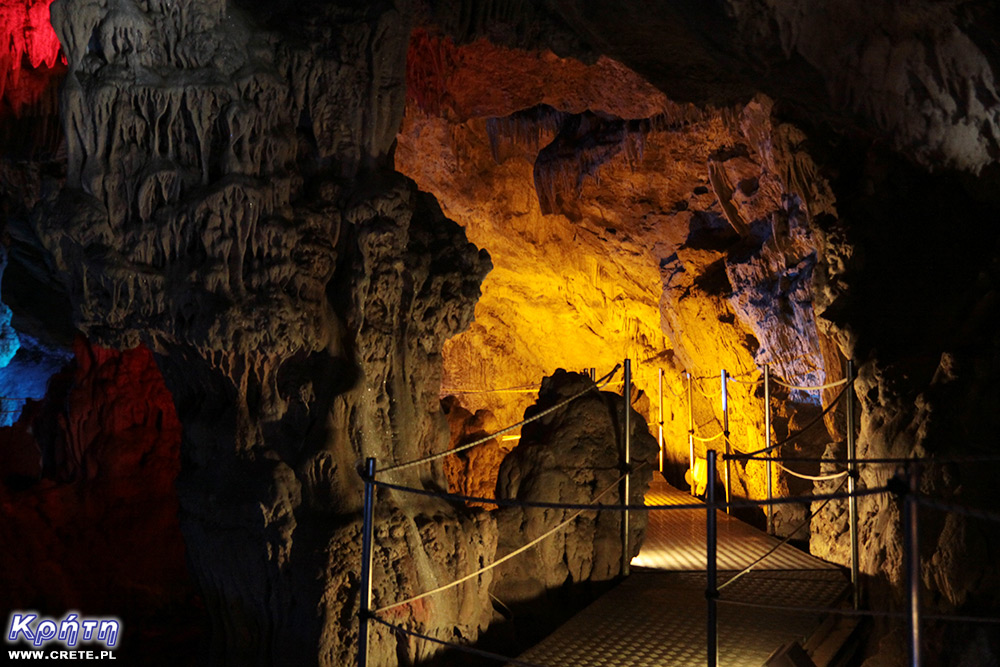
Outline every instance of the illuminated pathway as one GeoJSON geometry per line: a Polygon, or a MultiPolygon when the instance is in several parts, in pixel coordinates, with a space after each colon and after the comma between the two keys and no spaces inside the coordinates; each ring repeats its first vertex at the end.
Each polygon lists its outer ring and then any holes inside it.
{"type": "MultiPolygon", "coordinates": [[[[547,638],[519,658],[524,661],[553,667],[702,666],[706,664],[705,539],[705,511],[699,510],[652,512],[646,539],[629,578],[568,621],[547,638]]],[[[782,546],[750,572],[723,590],[720,599],[776,605],[820,607],[836,605],[849,591],[849,580],[839,568],[788,546],[782,546]]],[[[719,665],[760,667],[777,648],[791,641],[803,641],[819,627],[822,619],[814,614],[740,607],[719,603],[719,665]]],[[[777,540],[740,521],[719,512],[718,517],[718,561],[720,585],[778,544],[777,540]]],[[[646,504],[679,504],[693,502],[689,495],[668,486],[657,473],[646,497],[646,504]]]]}

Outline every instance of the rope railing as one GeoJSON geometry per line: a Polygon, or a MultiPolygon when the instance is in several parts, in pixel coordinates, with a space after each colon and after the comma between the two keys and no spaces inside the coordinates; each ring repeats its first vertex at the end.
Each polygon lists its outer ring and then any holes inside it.
{"type": "Polygon", "coordinates": [[[845,378],[837,381],[819,385],[806,386],[793,384],[784,382],[773,377],[771,381],[778,385],[792,390],[815,391],[838,387],[847,384],[847,379],[845,378]]]}
{"type": "MultiPolygon", "coordinates": [[[[504,507],[514,506],[528,508],[564,510],[586,510],[602,512],[705,510],[706,505],[702,502],[681,504],[609,504],[573,503],[493,498],[428,490],[375,480],[371,482],[373,486],[421,496],[458,502],[482,504],[504,507]]],[[[851,495],[846,493],[830,493],[776,498],[769,500],[738,500],[727,502],[719,501],[714,504],[718,509],[735,508],[759,508],[767,505],[806,504],[827,500],[847,499],[851,495]]],[[[854,496],[858,497],[885,494],[894,491],[891,487],[885,486],[857,491],[854,496]]],[[[631,472],[638,470],[638,466],[631,472]]]]}
{"type": "Polygon", "coordinates": [[[711,442],[725,436],[725,432],[721,431],[715,435],[708,437],[703,437],[692,434],[692,438],[696,441],[701,442],[711,442]]]}
{"type": "Polygon", "coordinates": [[[381,618],[373,612],[369,612],[368,618],[399,633],[467,653],[517,667],[545,667],[538,664],[508,657],[466,645],[449,642],[393,624],[381,618]]]}
{"type": "Polygon", "coordinates": [[[701,502],[696,503],[651,505],[641,504],[601,504],[540,501],[530,501],[507,498],[493,498],[450,493],[400,485],[376,480],[372,483],[374,487],[390,489],[410,494],[458,502],[490,505],[498,507],[515,507],[561,510],[619,511],[674,510],[687,510],[704,509],[705,505],[701,502]]]}
{"type": "Polygon", "coordinates": [[[927,458],[878,457],[868,458],[845,458],[835,459],[816,457],[794,456],[769,457],[761,456],[742,456],[741,460],[783,462],[820,463],[827,463],[845,465],[854,464],[881,464],[926,466],[927,465],[954,465],[984,463],[1000,463],[1000,455],[994,456],[927,458]]]}
{"type": "MultiPolygon", "coordinates": [[[[801,530],[805,527],[810,524],[811,520],[830,503],[832,499],[826,499],[820,506],[809,513],[809,515],[792,530],[788,532],[787,536],[776,544],[764,554],[740,571],[718,586],[716,591],[721,591],[741,578],[753,570],[759,564],[775,553],[778,549],[786,544],[801,530]]],[[[835,491],[839,492],[846,482],[845,479],[838,487],[835,491]]]]}
{"type": "Polygon", "coordinates": [[[835,407],[845,394],[847,387],[845,386],[824,410],[799,430],[776,443],[764,448],[759,449],[752,452],[736,454],[728,454],[723,457],[728,460],[745,460],[774,450],[797,439],[814,426],[822,421],[823,418],[835,407]]]}
{"type": "Polygon", "coordinates": [[[409,462],[394,464],[379,471],[383,473],[389,473],[432,462],[491,441],[504,434],[540,419],[558,410],[588,393],[603,388],[617,372],[621,365],[619,364],[607,374],[595,382],[595,384],[580,391],[566,399],[530,417],[469,443],[435,454],[425,456],[409,462]]]}
{"type": "Polygon", "coordinates": [[[703,391],[701,387],[696,385],[698,392],[705,398],[710,400],[716,398],[720,396],[722,392],[721,386],[714,392],[710,393],[703,391]]]}
{"type": "MultiPolygon", "coordinates": [[[[369,473],[365,476],[365,522],[362,577],[368,595],[360,613],[364,628],[371,619],[398,633],[512,665],[541,666],[439,639],[384,620],[378,614],[400,608],[469,581],[531,549],[578,519],[585,512],[623,512],[622,575],[628,575],[628,513],[635,511],[707,511],[708,549],[706,572],[708,577],[709,629],[717,627],[716,602],[756,608],[820,614],[908,618],[912,637],[911,654],[919,656],[919,620],[931,620],[1000,623],[1000,618],[925,613],[919,609],[919,563],[917,559],[916,507],[921,505],[984,520],[1000,522],[1000,512],[975,508],[918,494],[917,474],[921,466],[947,463],[1000,462],[1000,455],[935,459],[857,457],[853,442],[853,364],[848,360],[845,379],[818,385],[797,384],[773,378],[765,365],[763,378],[747,379],[755,370],[746,371],[735,377],[723,370],[717,392],[709,395],[694,380],[717,380],[717,376],[687,377],[689,404],[693,405],[694,388],[708,399],[723,395],[723,430],[711,437],[697,436],[691,411],[688,432],[693,472],[694,442],[706,443],[725,438],[727,451],[733,446],[730,440],[727,381],[746,386],[764,384],[767,426],[770,422],[770,383],[794,390],[813,391],[842,387],[833,400],[804,426],[771,445],[769,429],[766,437],[767,446],[751,452],[721,454],[721,460],[764,461],[778,466],[785,474],[815,482],[841,482],[833,492],[773,498],[769,486],[767,500],[730,499],[726,464],[726,501],[718,502],[715,495],[718,452],[707,447],[709,471],[708,501],[679,504],[630,504],[627,480],[639,467],[622,465],[623,475],[586,503],[531,501],[512,498],[487,498],[403,485],[377,479],[374,459],[369,459],[369,473]],[[496,507],[515,507],[571,511],[570,515],[535,538],[489,564],[445,584],[373,610],[371,603],[371,553],[374,493],[377,488],[459,503],[472,503],[496,507]],[[776,605],[720,598],[718,594],[751,572],[783,546],[833,500],[848,500],[850,512],[853,608],[776,605]],[[858,498],[895,493],[904,500],[905,551],[910,604],[909,612],[864,611],[860,608],[856,524],[858,498]],[[792,532],[723,583],[717,586],[715,513],[722,510],[769,508],[777,506],[812,503],[812,511],[792,532]],[[847,396],[848,456],[843,459],[772,455],[775,450],[801,437],[828,415],[847,396]],[[901,472],[884,486],[858,489],[858,465],[886,463],[911,466],[908,486],[901,472]],[[784,465],[793,461],[848,466],[848,470],[811,476],[784,465]],[[600,500],[625,481],[621,503],[604,503],[600,500]]],[[[589,387],[528,418],[475,441],[449,450],[385,468],[377,472],[388,473],[433,461],[489,441],[562,408],[588,392],[608,385],[621,364],[589,387]]],[[[717,665],[716,633],[710,630],[708,664],[717,665]]],[[[511,387],[489,391],[525,391],[528,387],[511,387]]],[[[629,361],[625,361],[626,386],[630,384],[629,361]]],[[[623,391],[629,415],[631,394],[623,391]]],[[[367,628],[358,644],[367,647],[367,628]]],[[[464,390],[464,393],[484,393],[488,390],[464,390]]],[[[365,666],[359,647],[359,665],[365,666]]],[[[630,432],[626,418],[624,433],[630,432]]]]}
{"type": "Polygon", "coordinates": [[[763,384],[764,382],[763,378],[758,379],[754,380],[744,380],[738,379],[734,377],[730,377],[729,380],[738,384],[752,386],[757,386],[763,384]]]}
{"type": "MultiPolygon", "coordinates": [[[[376,609],[373,613],[379,613],[400,607],[449,589],[475,578],[530,549],[568,525],[578,518],[584,511],[593,510],[596,503],[621,483],[626,475],[622,475],[612,484],[607,487],[583,508],[578,510],[571,516],[526,544],[483,567],[461,578],[431,590],[376,609]]],[[[519,506],[526,507],[531,505],[519,504],[519,506]]]]}
{"type": "Polygon", "coordinates": [[[830,481],[846,477],[850,472],[846,470],[840,472],[823,475],[809,475],[792,470],[783,465],[779,462],[777,464],[779,468],[791,476],[801,479],[815,482],[830,481]]]}

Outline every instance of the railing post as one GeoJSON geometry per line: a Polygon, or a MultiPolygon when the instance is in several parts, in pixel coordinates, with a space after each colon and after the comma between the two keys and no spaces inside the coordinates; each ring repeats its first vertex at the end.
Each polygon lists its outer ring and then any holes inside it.
{"type": "Polygon", "coordinates": [[[689,492],[694,496],[696,491],[695,468],[694,437],[693,394],[693,384],[692,373],[686,371],[688,392],[688,433],[689,455],[689,471],[691,482],[689,492]]]}
{"type": "Polygon", "coordinates": [[[730,511],[729,505],[731,497],[731,481],[730,477],[731,463],[728,457],[731,453],[729,423],[728,394],[727,388],[728,382],[728,373],[724,368],[721,372],[721,394],[723,417],[723,433],[725,445],[725,477],[726,511],[728,515],[730,511]]]}
{"type": "Polygon", "coordinates": [[[773,478],[772,465],[773,451],[770,450],[772,438],[771,433],[770,377],[769,368],[769,364],[765,364],[764,369],[764,392],[765,414],[765,447],[768,448],[766,466],[766,474],[767,478],[766,489],[768,503],[767,508],[767,532],[770,536],[774,534],[774,509],[771,503],[773,499],[773,478]]]}
{"type": "Polygon", "coordinates": [[[846,382],[844,391],[846,400],[846,430],[848,465],[848,477],[847,484],[849,511],[849,529],[850,535],[852,598],[855,611],[860,608],[859,546],[858,535],[858,513],[856,491],[856,487],[858,479],[858,469],[854,425],[854,371],[852,359],[846,361],[846,382]]]}
{"type": "Polygon", "coordinates": [[[370,457],[366,459],[365,470],[364,510],[363,517],[361,578],[361,601],[359,617],[359,630],[358,663],[359,667],[366,667],[368,662],[369,642],[369,628],[371,612],[372,592],[371,572],[372,568],[373,530],[375,493],[374,482],[376,470],[376,463],[375,458],[370,457]]]}
{"type": "Polygon", "coordinates": [[[707,667],[717,667],[718,663],[717,602],[718,595],[717,584],[717,526],[715,481],[717,451],[709,450],[707,454],[706,528],[706,589],[705,593],[707,605],[707,667]]]}
{"type": "Polygon", "coordinates": [[[914,464],[910,470],[909,491],[904,500],[904,519],[906,526],[906,557],[909,610],[910,649],[911,667],[920,667],[921,661],[920,636],[920,561],[917,505],[919,488],[919,474],[917,468],[914,464]]]}
{"type": "Polygon", "coordinates": [[[659,426],[658,433],[659,455],[659,469],[662,474],[664,468],[664,424],[663,401],[663,368],[658,368],[659,402],[659,426]]]}
{"type": "MultiPolygon", "coordinates": [[[[624,402],[624,462],[623,505],[628,505],[630,501],[630,472],[631,388],[631,359],[624,359],[624,388],[623,392],[624,402]]],[[[630,570],[630,520],[629,512],[626,508],[623,514],[622,529],[622,542],[623,548],[622,553],[621,574],[628,577],[630,570]]]]}

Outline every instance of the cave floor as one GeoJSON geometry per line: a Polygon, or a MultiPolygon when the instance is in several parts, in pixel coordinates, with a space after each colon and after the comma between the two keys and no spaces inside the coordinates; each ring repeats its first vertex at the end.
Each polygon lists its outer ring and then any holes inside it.
{"type": "MultiPolygon", "coordinates": [[[[705,537],[705,513],[699,509],[651,513],[646,540],[634,562],[631,575],[518,659],[551,667],[646,666],[700,666],[706,664],[705,537]]],[[[837,605],[849,591],[849,581],[841,568],[785,545],[745,575],[721,591],[718,622],[719,664],[760,667],[774,651],[790,641],[802,641],[820,626],[823,616],[812,613],[754,608],[724,604],[724,600],[769,605],[824,607],[837,605]]],[[[776,544],[778,540],[720,511],[718,518],[719,539],[718,554],[720,585],[776,544]]],[[[690,496],[669,486],[657,474],[646,498],[646,504],[679,504],[693,502],[690,496]]]]}

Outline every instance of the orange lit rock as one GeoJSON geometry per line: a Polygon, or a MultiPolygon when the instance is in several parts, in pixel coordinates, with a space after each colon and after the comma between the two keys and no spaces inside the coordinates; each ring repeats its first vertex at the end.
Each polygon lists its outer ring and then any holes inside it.
{"type": "MultiPolygon", "coordinates": [[[[823,357],[813,306],[813,282],[819,261],[813,219],[834,214],[833,198],[801,144],[801,133],[792,126],[772,123],[770,101],[761,97],[742,110],[700,110],[673,104],[619,64],[603,59],[591,67],[548,54],[529,54],[479,43],[458,47],[417,34],[416,47],[434,52],[441,66],[434,77],[412,78],[411,104],[398,139],[395,166],[439,198],[447,215],[464,225],[471,241],[489,250],[494,263],[469,330],[445,343],[443,395],[455,392],[469,411],[489,409],[503,426],[519,420],[541,378],[560,368],[579,370],[595,367],[599,377],[626,357],[632,358],[634,383],[648,399],[643,414],[650,423],[659,421],[658,368],[664,368],[664,431],[668,477],[682,485],[688,462],[688,388],[681,371],[692,372],[695,431],[709,437],[722,431],[719,371],[724,368],[745,382],[756,380],[755,366],[771,362],[774,376],[817,385],[825,379],[824,364],[840,360],[823,357]],[[504,90],[516,81],[516,95],[469,92],[504,90]],[[506,76],[492,63],[504,61],[512,67],[506,76]],[[429,96],[441,103],[422,105],[417,100],[429,96]]],[[[764,447],[762,393],[758,385],[729,384],[731,443],[746,452],[764,447]]],[[[762,498],[767,484],[763,462],[732,465],[734,494],[762,498]]],[[[777,414],[775,427],[783,429],[793,411],[777,414]]],[[[819,395],[798,392],[793,400],[819,402],[819,395]]],[[[775,471],[776,493],[784,490],[780,475],[775,471]]],[[[704,457],[705,445],[697,442],[694,454],[704,457]]]]}

